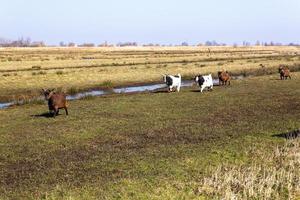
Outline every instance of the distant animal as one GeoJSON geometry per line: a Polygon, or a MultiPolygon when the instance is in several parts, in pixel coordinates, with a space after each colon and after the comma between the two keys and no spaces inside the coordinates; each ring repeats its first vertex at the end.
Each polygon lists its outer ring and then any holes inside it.
{"type": "Polygon", "coordinates": [[[200,89],[201,94],[206,87],[210,90],[214,89],[213,88],[213,82],[212,75],[210,74],[208,75],[203,75],[203,76],[201,75],[195,76],[194,81],[198,84],[200,88],[200,89]]]}
{"type": "Polygon", "coordinates": [[[218,71],[219,85],[227,85],[227,81],[229,86],[230,84],[231,78],[228,72],[229,71],[218,71]]]}
{"type": "Polygon", "coordinates": [[[163,75],[163,80],[166,84],[168,88],[168,92],[172,92],[173,88],[175,87],[178,93],[180,91],[181,83],[181,75],[179,74],[174,76],[172,75],[163,75]]]}
{"type": "Polygon", "coordinates": [[[285,80],[289,77],[289,79],[291,79],[290,72],[289,68],[287,67],[280,66],[278,69],[278,71],[280,75],[280,79],[282,80],[286,79],[285,80]]]}
{"type": "Polygon", "coordinates": [[[63,93],[55,93],[54,90],[44,89],[42,89],[43,93],[45,97],[45,98],[48,102],[49,113],[51,114],[52,111],[53,117],[54,117],[59,114],[59,109],[65,109],[65,112],[67,116],[68,114],[68,107],[66,97],[67,96],[63,93]]]}

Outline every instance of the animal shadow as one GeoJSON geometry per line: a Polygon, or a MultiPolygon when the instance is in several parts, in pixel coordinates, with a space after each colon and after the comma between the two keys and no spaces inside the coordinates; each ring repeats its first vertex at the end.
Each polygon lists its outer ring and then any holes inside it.
{"type": "MultiPolygon", "coordinates": [[[[194,89],[190,90],[190,92],[201,93],[200,90],[201,89],[194,89]]],[[[204,88],[203,93],[206,92],[211,92],[214,90],[212,89],[205,89],[204,88]]]]}
{"type": "Polygon", "coordinates": [[[44,112],[44,113],[33,115],[31,115],[31,117],[42,118],[53,118],[53,114],[52,114],[48,112],[44,112]]]}
{"type": "Polygon", "coordinates": [[[297,130],[296,130],[285,133],[275,134],[271,136],[273,137],[278,137],[288,139],[294,139],[300,137],[300,129],[299,129],[297,130]]]}
{"type": "Polygon", "coordinates": [[[272,78],[269,80],[280,81],[282,80],[279,78],[272,78]]]}
{"type": "Polygon", "coordinates": [[[157,90],[152,92],[153,93],[172,93],[167,90],[157,90]]]}

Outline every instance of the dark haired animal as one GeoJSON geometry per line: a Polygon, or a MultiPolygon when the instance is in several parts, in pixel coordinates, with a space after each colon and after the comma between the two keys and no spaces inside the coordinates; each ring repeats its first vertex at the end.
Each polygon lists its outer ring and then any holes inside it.
{"type": "Polygon", "coordinates": [[[282,80],[286,79],[285,80],[289,77],[291,80],[290,71],[288,67],[282,67],[282,66],[278,68],[278,71],[280,75],[280,79],[282,80]]]}
{"type": "Polygon", "coordinates": [[[65,109],[66,115],[68,115],[68,111],[67,106],[68,108],[66,97],[67,96],[63,93],[55,93],[54,90],[52,90],[46,89],[48,90],[42,89],[44,95],[46,100],[48,101],[49,112],[51,113],[52,112],[54,118],[59,113],[59,109],[65,109]]]}
{"type": "Polygon", "coordinates": [[[228,83],[229,86],[230,84],[230,82],[231,78],[228,72],[229,71],[218,71],[219,85],[227,85],[227,81],[228,83]]]}

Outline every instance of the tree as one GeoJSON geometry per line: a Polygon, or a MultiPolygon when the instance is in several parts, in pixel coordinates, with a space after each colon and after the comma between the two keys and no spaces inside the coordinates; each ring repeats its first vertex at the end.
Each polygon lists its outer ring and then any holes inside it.
{"type": "Polygon", "coordinates": [[[122,43],[120,42],[116,45],[120,47],[131,46],[137,46],[139,45],[135,42],[126,42],[122,43]]]}
{"type": "Polygon", "coordinates": [[[68,47],[75,47],[77,45],[73,42],[69,42],[68,45],[68,47]]]}
{"type": "Polygon", "coordinates": [[[246,41],[243,41],[243,46],[250,46],[250,43],[246,41]]]}
{"type": "Polygon", "coordinates": [[[62,40],[59,44],[60,47],[65,47],[66,45],[62,40]]]}
{"type": "Polygon", "coordinates": [[[42,41],[35,41],[31,43],[30,46],[31,47],[45,47],[46,46],[44,42],[42,41]]]}
{"type": "Polygon", "coordinates": [[[94,47],[96,45],[93,43],[84,43],[80,45],[78,46],[80,47],[94,47]]]}
{"type": "Polygon", "coordinates": [[[188,46],[190,45],[186,42],[183,42],[182,41],[181,46],[188,46]]]}

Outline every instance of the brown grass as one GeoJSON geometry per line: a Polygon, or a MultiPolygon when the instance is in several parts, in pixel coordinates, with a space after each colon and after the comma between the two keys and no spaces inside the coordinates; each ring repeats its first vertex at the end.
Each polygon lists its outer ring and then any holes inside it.
{"type": "Polygon", "coordinates": [[[224,199],[291,199],[300,198],[300,141],[298,138],[297,140],[287,141],[284,146],[275,147],[271,152],[260,149],[249,148],[249,156],[253,158],[251,163],[240,165],[228,165],[224,164],[216,168],[212,174],[212,175],[202,179],[197,192],[213,197],[218,197],[224,199]]]}
{"type": "Polygon", "coordinates": [[[234,74],[239,74],[254,75],[258,72],[260,74],[268,74],[277,72],[276,68],[281,64],[293,66],[294,65],[300,65],[299,56],[299,49],[295,47],[250,47],[246,48],[242,47],[237,48],[227,47],[210,47],[210,54],[207,47],[157,47],[153,48],[139,47],[134,48],[4,48],[0,49],[2,59],[7,61],[0,63],[0,101],[3,101],[15,98],[14,96],[36,94],[42,88],[64,88],[66,91],[73,87],[83,90],[97,87],[103,83],[108,82],[115,86],[121,86],[139,83],[148,83],[161,81],[161,74],[169,73],[174,74],[181,73],[183,77],[189,78],[197,74],[215,73],[221,70],[227,70],[234,74]],[[12,76],[15,72],[19,76],[12,76]],[[264,70],[261,69],[263,64],[264,70]],[[21,59],[22,61],[15,61],[21,59]]]}

